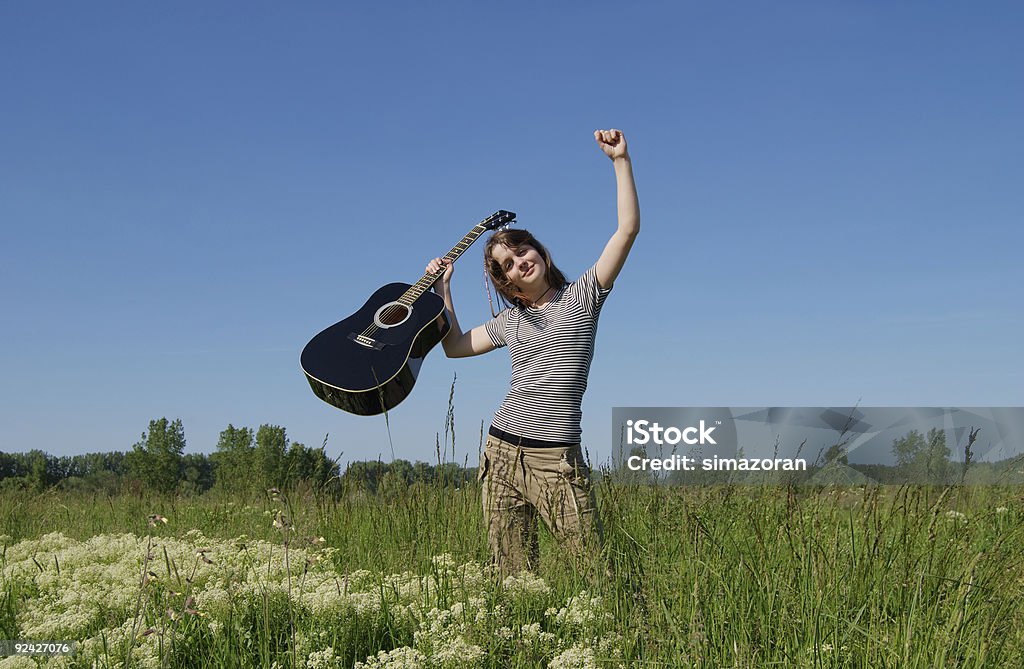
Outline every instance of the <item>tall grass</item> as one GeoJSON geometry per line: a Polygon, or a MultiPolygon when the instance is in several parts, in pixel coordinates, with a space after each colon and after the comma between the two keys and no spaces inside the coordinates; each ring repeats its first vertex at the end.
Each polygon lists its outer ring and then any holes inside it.
{"type": "MultiPolygon", "coordinates": [[[[1024,496],[1018,489],[948,488],[677,488],[613,482],[604,476],[596,490],[614,577],[592,580],[542,531],[540,573],[549,589],[516,594],[492,580],[473,580],[464,569],[444,565],[486,564],[488,557],[477,485],[414,485],[333,498],[302,489],[287,492],[288,507],[266,496],[238,500],[214,494],[190,499],[151,497],[69,497],[54,492],[0,496],[5,579],[0,590],[0,631],[8,638],[21,638],[27,603],[42,590],[37,581],[54,567],[54,557],[38,551],[38,574],[14,576],[6,554],[15,545],[56,531],[78,541],[130,531],[143,540],[153,531],[166,546],[172,539],[279,547],[263,553],[251,548],[243,577],[255,585],[217,614],[187,616],[186,588],[172,574],[190,569],[158,553],[152,556],[168,586],[147,596],[154,601],[138,628],[173,626],[173,652],[160,652],[162,666],[350,666],[380,652],[411,646],[435,649],[453,642],[450,617],[462,614],[461,635],[485,653],[464,666],[837,667],[1018,667],[1024,657],[1024,496]],[[347,576],[368,569],[380,605],[329,619],[300,604],[315,572],[308,562],[319,557],[342,589],[355,587],[347,576]],[[288,549],[288,590],[274,589],[270,565],[288,549]],[[596,597],[602,615],[575,611],[587,597],[596,597]],[[146,524],[151,513],[168,517],[170,524],[154,529],[146,524]],[[284,533],[273,522],[283,510],[292,529],[284,533]],[[309,653],[330,647],[329,660],[309,653]],[[322,537],[326,551],[308,548],[322,537]],[[615,653],[599,643],[613,638],[615,653]],[[175,620],[159,620],[171,609],[175,620]]],[[[91,634],[126,620],[133,612],[112,610],[92,623],[91,634]]],[[[434,659],[423,666],[461,666],[434,659]]],[[[141,549],[135,559],[140,570],[146,558],[141,549]]],[[[119,655],[110,654],[107,666],[117,666],[119,655]]]]}

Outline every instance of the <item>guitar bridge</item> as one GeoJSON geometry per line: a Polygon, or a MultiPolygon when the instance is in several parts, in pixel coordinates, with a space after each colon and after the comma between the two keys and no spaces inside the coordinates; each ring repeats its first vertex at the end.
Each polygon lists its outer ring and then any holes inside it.
{"type": "Polygon", "coordinates": [[[361,334],[350,333],[347,338],[363,346],[376,350],[381,350],[385,345],[384,343],[361,334]]]}

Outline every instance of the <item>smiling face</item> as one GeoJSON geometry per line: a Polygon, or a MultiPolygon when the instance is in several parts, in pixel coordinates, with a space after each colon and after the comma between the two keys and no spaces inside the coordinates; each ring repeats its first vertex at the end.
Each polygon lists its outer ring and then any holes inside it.
{"type": "Polygon", "coordinates": [[[547,264],[543,256],[531,245],[525,243],[514,248],[499,244],[494,246],[491,250],[491,258],[501,269],[507,281],[511,283],[518,291],[534,299],[539,298],[549,287],[547,283],[547,264]]]}
{"type": "Polygon", "coordinates": [[[506,303],[519,306],[530,305],[541,298],[550,287],[561,288],[567,284],[566,278],[553,262],[547,249],[525,229],[506,229],[494,233],[488,240],[484,250],[484,260],[485,268],[493,284],[506,303]]]}

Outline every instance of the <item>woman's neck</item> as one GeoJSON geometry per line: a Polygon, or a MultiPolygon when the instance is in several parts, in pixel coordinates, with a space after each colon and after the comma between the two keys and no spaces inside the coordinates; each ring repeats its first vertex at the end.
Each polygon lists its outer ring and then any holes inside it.
{"type": "Polygon", "coordinates": [[[531,305],[535,307],[540,307],[547,303],[547,302],[554,293],[554,287],[546,285],[540,289],[540,294],[535,298],[531,296],[528,296],[531,305]]]}

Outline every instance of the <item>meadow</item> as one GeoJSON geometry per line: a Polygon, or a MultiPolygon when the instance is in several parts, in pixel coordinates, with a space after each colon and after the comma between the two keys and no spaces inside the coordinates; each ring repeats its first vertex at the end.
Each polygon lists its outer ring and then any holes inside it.
{"type": "Polygon", "coordinates": [[[675,487],[618,481],[600,477],[597,495],[613,577],[597,577],[571,560],[542,530],[540,571],[500,580],[489,572],[478,485],[418,484],[331,496],[303,488],[242,499],[211,493],[193,497],[107,496],[6,491],[0,497],[0,639],[76,640],[72,657],[0,657],[0,667],[424,667],[836,667],[1024,667],[1024,491],[1015,487],[675,487]]]}

